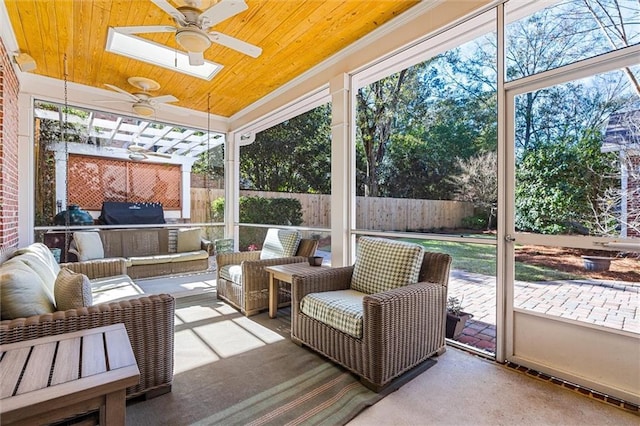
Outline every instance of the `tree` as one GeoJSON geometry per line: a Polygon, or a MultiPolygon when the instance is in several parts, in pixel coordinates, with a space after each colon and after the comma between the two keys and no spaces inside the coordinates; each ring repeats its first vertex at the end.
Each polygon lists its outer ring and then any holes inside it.
{"type": "Polygon", "coordinates": [[[243,189],[266,191],[313,193],[330,193],[331,189],[330,175],[331,153],[330,120],[330,105],[323,105],[261,132],[256,135],[256,140],[250,145],[241,148],[240,157],[240,176],[243,189]]]}
{"type": "Polygon", "coordinates": [[[588,132],[577,144],[566,141],[544,145],[526,152],[516,171],[516,228],[522,231],[528,231],[546,234],[563,234],[570,233],[593,234],[592,219],[599,195],[620,184],[607,179],[615,172],[615,154],[600,152],[602,137],[599,131],[588,132]]]}
{"type": "Polygon", "coordinates": [[[489,230],[497,211],[498,193],[497,154],[494,150],[476,155],[467,159],[459,158],[456,159],[460,173],[451,177],[450,180],[456,186],[455,195],[455,199],[462,201],[472,202],[476,208],[481,210],[484,214],[486,219],[486,226],[489,230]]]}
{"type": "Polygon", "coordinates": [[[357,177],[360,182],[357,186],[363,190],[363,195],[376,197],[381,195],[379,178],[381,165],[385,159],[391,136],[394,130],[397,118],[408,112],[410,101],[425,90],[419,78],[427,63],[422,63],[381,79],[359,89],[356,94],[357,112],[356,118],[358,151],[362,156],[360,163],[363,167],[357,177]]]}

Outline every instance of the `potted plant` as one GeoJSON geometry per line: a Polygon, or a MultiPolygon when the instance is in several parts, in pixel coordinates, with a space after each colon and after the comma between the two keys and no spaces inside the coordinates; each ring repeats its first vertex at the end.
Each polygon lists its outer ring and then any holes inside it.
{"type": "Polygon", "coordinates": [[[455,339],[459,337],[464,329],[467,320],[474,315],[462,311],[462,300],[456,297],[450,296],[447,301],[447,311],[446,334],[446,338],[455,339]]]}

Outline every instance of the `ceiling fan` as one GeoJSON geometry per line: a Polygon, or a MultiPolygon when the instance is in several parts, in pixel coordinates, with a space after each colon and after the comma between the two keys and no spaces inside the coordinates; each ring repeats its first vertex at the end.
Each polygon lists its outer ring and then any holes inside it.
{"type": "Polygon", "coordinates": [[[235,50],[252,57],[257,58],[262,52],[261,48],[231,36],[218,32],[207,32],[209,28],[249,8],[244,0],[220,0],[205,11],[198,9],[200,0],[185,0],[185,5],[176,8],[165,0],[150,0],[157,6],[171,16],[176,21],[176,26],[161,25],[157,26],[140,26],[118,27],[113,29],[125,34],[152,33],[159,33],[175,32],[176,43],[188,52],[190,65],[204,65],[203,53],[213,42],[235,50]]]}
{"type": "MultiPolygon", "coordinates": [[[[129,101],[132,105],[132,110],[137,114],[143,116],[151,116],[155,114],[155,105],[178,101],[178,99],[171,95],[153,96],[148,92],[160,89],[160,85],[153,80],[142,77],[130,77],[127,81],[133,86],[141,91],[131,93],[114,85],[109,84],[105,84],[105,86],[117,92],[126,95],[131,99],[129,101]]],[[[109,101],[104,100],[96,102],[125,102],[123,101],[109,101]]]]}
{"type": "Polygon", "coordinates": [[[153,151],[135,142],[133,142],[126,148],[129,153],[129,157],[131,160],[138,161],[146,160],[150,156],[155,156],[165,158],[171,158],[172,156],[171,154],[158,152],[153,151]]]}

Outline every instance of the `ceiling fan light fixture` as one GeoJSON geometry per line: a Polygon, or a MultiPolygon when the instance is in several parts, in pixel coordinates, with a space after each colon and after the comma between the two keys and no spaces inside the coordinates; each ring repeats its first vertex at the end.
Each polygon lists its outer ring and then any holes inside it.
{"type": "Polygon", "coordinates": [[[207,35],[195,29],[187,27],[185,28],[178,29],[175,37],[178,43],[188,52],[193,52],[202,53],[210,47],[211,41],[207,35]]]}
{"type": "Polygon", "coordinates": [[[140,152],[133,152],[129,154],[129,158],[134,161],[141,161],[146,159],[147,158],[146,155],[140,152]]]}
{"type": "Polygon", "coordinates": [[[137,103],[132,106],[133,111],[137,114],[141,116],[151,116],[155,113],[155,109],[149,105],[142,103],[137,103]]]}

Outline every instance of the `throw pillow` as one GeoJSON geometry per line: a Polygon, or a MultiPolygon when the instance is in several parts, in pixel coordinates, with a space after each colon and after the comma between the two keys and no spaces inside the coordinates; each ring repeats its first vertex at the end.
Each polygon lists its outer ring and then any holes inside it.
{"type": "Polygon", "coordinates": [[[95,259],[100,259],[104,258],[104,251],[102,241],[98,232],[91,231],[89,232],[73,232],[73,242],[75,243],[76,253],[79,261],[85,261],[95,259]]]}
{"type": "Polygon", "coordinates": [[[275,258],[290,257],[296,254],[301,237],[299,232],[296,230],[288,230],[271,228],[268,231],[264,241],[260,256],[260,259],[270,259],[275,258]]]}
{"type": "Polygon", "coordinates": [[[91,284],[87,276],[83,274],[73,272],[67,268],[61,268],[55,283],[54,292],[57,308],[61,311],[91,306],[93,304],[92,299],[91,284]]]}
{"type": "Polygon", "coordinates": [[[38,274],[26,265],[15,258],[6,262],[0,266],[0,307],[1,319],[7,319],[24,318],[36,315],[55,312],[55,308],[47,292],[44,284],[38,274]]]}
{"type": "Polygon", "coordinates": [[[197,251],[201,249],[201,228],[182,228],[178,229],[177,236],[177,252],[179,253],[193,251],[197,251]]]}
{"type": "Polygon", "coordinates": [[[351,289],[370,294],[378,293],[417,282],[424,254],[424,250],[422,246],[416,244],[380,238],[361,237],[358,242],[358,251],[352,277],[351,289]]]}

